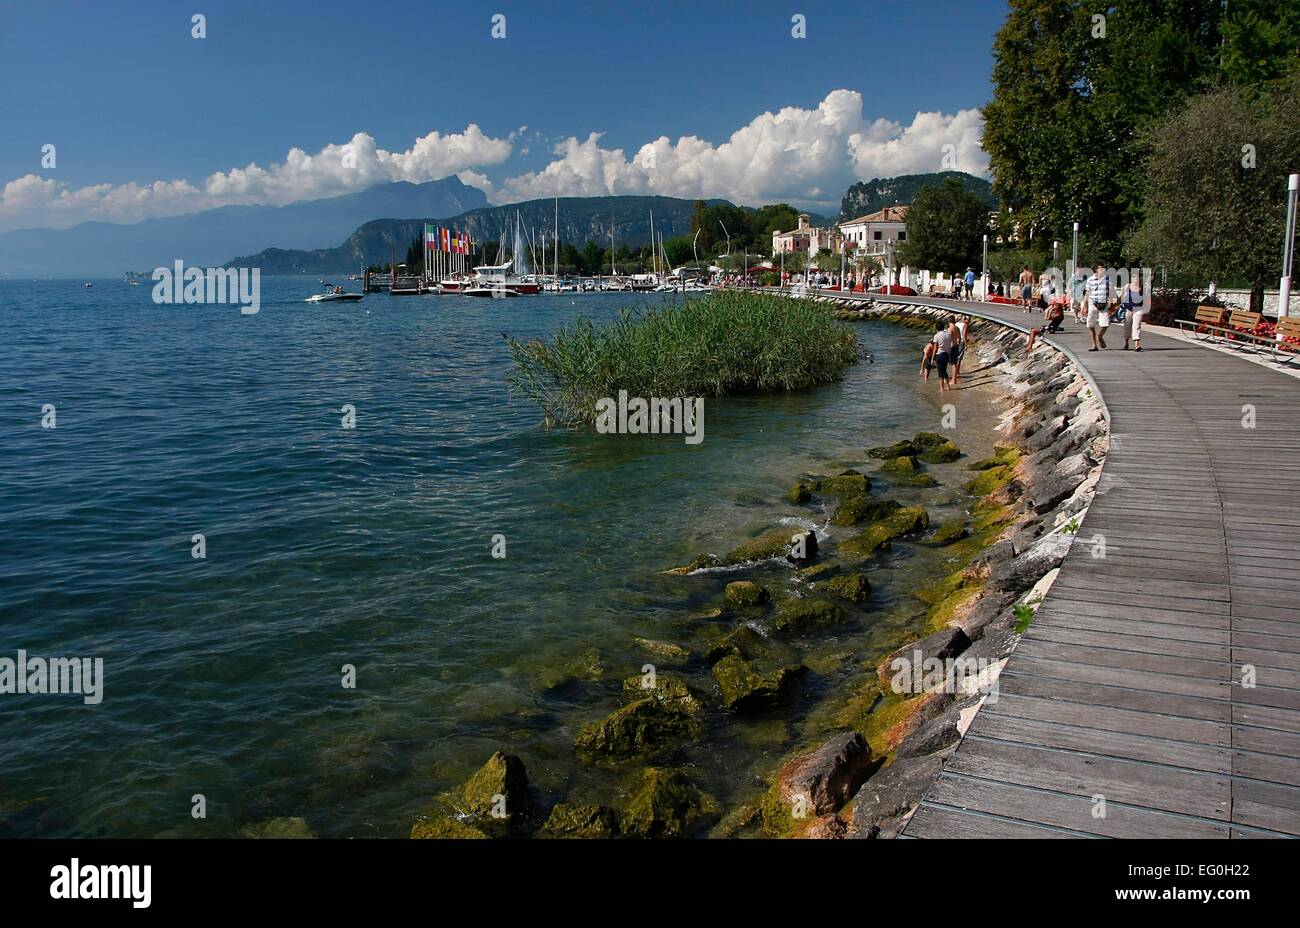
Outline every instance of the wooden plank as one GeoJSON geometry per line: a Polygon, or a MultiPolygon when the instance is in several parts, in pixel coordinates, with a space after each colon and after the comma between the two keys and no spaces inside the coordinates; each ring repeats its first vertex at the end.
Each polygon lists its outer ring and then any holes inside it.
{"type": "Polygon", "coordinates": [[[920,838],[1020,839],[1063,838],[1083,838],[1089,836],[1051,828],[1037,826],[1010,819],[984,815],[941,806],[933,806],[923,803],[914,814],[906,829],[906,836],[920,838]]]}

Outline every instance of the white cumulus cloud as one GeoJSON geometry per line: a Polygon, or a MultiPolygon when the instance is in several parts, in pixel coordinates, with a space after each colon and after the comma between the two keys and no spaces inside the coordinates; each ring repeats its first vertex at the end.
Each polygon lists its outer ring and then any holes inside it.
{"type": "Polygon", "coordinates": [[[554,147],[554,159],[542,169],[508,178],[491,194],[496,203],[546,196],[585,196],[631,194],[659,194],[683,197],[722,197],[750,205],[784,200],[812,206],[837,207],[844,190],[856,180],[953,169],[986,176],[989,161],[980,147],[982,117],[977,109],[954,113],[918,112],[909,124],[864,117],[862,94],[852,90],[834,90],[814,109],[791,107],[759,115],[716,145],[695,136],[663,137],[644,143],[630,158],[623,149],[601,147],[601,133],[593,133],[584,140],[570,137],[554,147]]]}
{"type": "Polygon", "coordinates": [[[214,173],[196,184],[184,179],[149,183],[99,184],[76,188],[62,182],[30,174],[8,182],[0,190],[0,230],[31,226],[64,227],[88,220],[131,222],[146,218],[173,215],[230,204],[281,204],[354,192],[381,183],[404,180],[418,183],[458,173],[479,180],[474,168],[500,164],[510,157],[513,145],[511,138],[492,138],[472,123],[463,132],[444,134],[434,131],[416,140],[406,152],[391,152],[377,147],[372,136],[359,132],[343,144],[329,144],[313,155],[297,147],[290,150],[283,161],[263,167],[255,163],[214,173]]]}

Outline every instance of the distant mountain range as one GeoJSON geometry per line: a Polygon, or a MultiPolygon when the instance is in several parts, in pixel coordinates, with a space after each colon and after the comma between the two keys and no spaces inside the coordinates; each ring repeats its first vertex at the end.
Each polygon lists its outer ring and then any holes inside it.
{"type": "Polygon", "coordinates": [[[18,275],[101,277],[171,265],[177,258],[195,266],[220,266],[236,254],[248,254],[274,245],[283,248],[318,248],[338,242],[362,224],[381,216],[453,216],[489,204],[484,193],[452,176],[420,184],[398,182],[379,185],[353,194],[279,206],[228,206],[180,216],[146,220],[129,225],[90,221],[65,230],[31,229],[0,233],[0,272],[18,275]]]}
{"type": "Polygon", "coordinates": [[[860,216],[878,211],[888,206],[910,204],[919,190],[927,186],[940,186],[949,177],[959,179],[964,189],[983,197],[992,209],[996,207],[997,201],[992,191],[990,182],[970,174],[956,171],[945,171],[933,173],[897,176],[892,178],[882,178],[856,183],[849,187],[843,198],[838,221],[842,222],[860,216]]]}
{"type": "MultiPolygon", "coordinates": [[[[405,259],[408,244],[422,234],[422,224],[427,221],[470,233],[476,242],[495,241],[514,227],[517,214],[523,228],[546,232],[548,242],[553,241],[557,200],[548,198],[472,210],[445,219],[380,219],[363,224],[336,248],[309,250],[273,248],[225,262],[232,266],[259,267],[265,274],[305,274],[316,275],[357,272],[367,264],[387,264],[395,250],[399,261],[405,259]]],[[[658,196],[615,196],[558,199],[560,241],[580,248],[590,240],[608,247],[613,229],[615,246],[627,245],[632,248],[650,242],[650,210],[654,215],[654,232],[666,238],[689,234],[695,200],[658,196]]],[[[710,204],[726,201],[708,200],[710,204]]]]}

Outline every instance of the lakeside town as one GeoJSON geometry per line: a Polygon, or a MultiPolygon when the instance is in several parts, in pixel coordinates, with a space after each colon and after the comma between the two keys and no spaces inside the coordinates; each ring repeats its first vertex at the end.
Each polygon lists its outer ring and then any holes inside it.
{"type": "Polygon", "coordinates": [[[316,913],[285,885],[365,885],[365,899],[418,900],[408,875],[435,867],[470,899],[492,893],[502,873],[562,879],[535,847],[639,847],[658,862],[665,841],[700,838],[701,853],[780,840],[795,859],[845,861],[901,886],[933,844],[978,856],[989,838],[1041,842],[1023,873],[980,890],[996,910],[1013,891],[1098,909],[1135,898],[1246,903],[1280,893],[1277,841],[1300,838],[1300,305],[1293,279],[1300,213],[1300,0],[1119,0],[1095,11],[1078,0],[973,0],[860,8],[816,0],[799,12],[671,4],[663,10],[513,7],[502,13],[384,0],[363,17],[342,0],[321,0],[309,16],[241,1],[175,19],[54,2],[13,16],[14,137],[0,146],[0,319],[7,334],[0,655],[0,844],[24,858],[13,898],[191,911],[207,905],[194,873],[235,873],[216,904],[316,913]],[[169,110],[208,100],[211,136],[129,120],[142,103],[169,110]],[[95,119],[69,120],[67,103],[86,94],[94,73],[95,119]],[[913,52],[939,21],[947,30],[932,54],[913,52]],[[343,34],[348,62],[322,60],[343,34]]]}

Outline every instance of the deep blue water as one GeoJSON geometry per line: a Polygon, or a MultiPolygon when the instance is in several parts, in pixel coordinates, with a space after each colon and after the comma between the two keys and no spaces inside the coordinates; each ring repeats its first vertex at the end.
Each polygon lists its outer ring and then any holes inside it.
{"type": "MultiPolygon", "coordinates": [[[[672,296],[563,295],[504,301],[371,295],[359,304],[306,306],[316,280],[267,278],[260,314],[245,316],[234,307],[155,306],[149,289],[111,281],[0,281],[0,655],[99,656],[105,661],[104,701],[89,707],[74,696],[0,695],[0,835],[227,835],[250,821],[300,814],[322,835],[404,835],[417,809],[501,748],[520,754],[545,799],[618,798],[622,775],[580,765],[569,749],[576,727],[617,707],[616,685],[545,693],[537,677],[595,648],[615,682],[646,660],[634,637],[681,640],[691,616],[711,607],[726,578],[668,578],[659,572],[701,550],[723,550],[781,519],[820,525],[825,516],[793,509],[782,497],[797,474],[861,461],[863,448],[938,425],[938,400],[914,375],[924,335],[878,323],[861,327],[876,363],[856,365],[842,383],[798,395],[709,402],[704,443],[690,447],[678,437],[609,436],[540,428],[537,408],[505,391],[509,361],[500,333],[541,338],[578,313],[606,319],[624,305],[672,301],[672,296]],[[206,821],[189,816],[195,793],[208,797],[206,821]],[[191,558],[192,534],[206,534],[207,558],[191,558]],[[343,664],[357,667],[356,690],[339,685],[343,664]],[[354,431],[340,426],[344,403],[358,410],[354,431]],[[41,428],[42,405],[57,409],[57,428],[41,428]],[[495,534],[506,536],[507,558],[490,557],[495,534]]],[[[768,720],[700,746],[686,762],[725,802],[743,796],[803,731],[797,720],[768,720]]],[[[930,569],[920,555],[882,568],[878,597],[885,609],[930,569]]],[[[993,440],[987,423],[967,414],[960,439],[972,452],[993,440]]],[[[936,518],[965,504],[950,491],[927,491],[936,518]]]]}

